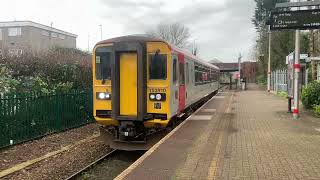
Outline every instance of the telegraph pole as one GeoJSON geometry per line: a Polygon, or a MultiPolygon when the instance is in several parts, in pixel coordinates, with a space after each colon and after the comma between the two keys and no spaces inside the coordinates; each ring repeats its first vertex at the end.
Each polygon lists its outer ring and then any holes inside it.
{"type": "Polygon", "coordinates": [[[102,33],[103,35],[102,30],[102,25],[100,23],[99,27],[100,25],[100,31],[101,41],[103,38],[102,33]]]}
{"type": "Polygon", "coordinates": [[[271,34],[272,36],[271,32],[270,27],[269,25],[268,35],[269,35],[268,39],[269,37],[268,48],[268,67],[267,82],[267,89],[269,93],[271,88],[271,86],[270,88],[271,84],[271,34]]]}
{"type": "Polygon", "coordinates": [[[87,44],[88,52],[90,52],[90,34],[88,32],[88,40],[87,44]]]}
{"type": "Polygon", "coordinates": [[[238,81],[238,87],[241,88],[241,81],[240,83],[241,77],[241,62],[242,56],[240,52],[238,60],[239,76],[238,81]]]}

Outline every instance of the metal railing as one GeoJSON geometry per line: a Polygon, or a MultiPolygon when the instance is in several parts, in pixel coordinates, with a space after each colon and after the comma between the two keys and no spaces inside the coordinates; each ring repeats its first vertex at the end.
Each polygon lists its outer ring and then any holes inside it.
{"type": "Polygon", "coordinates": [[[287,70],[285,69],[283,70],[277,70],[272,72],[271,75],[271,90],[274,91],[278,92],[283,91],[287,91],[287,80],[288,82],[287,75],[287,70]]]}
{"type": "Polygon", "coordinates": [[[57,92],[57,93],[44,94],[39,92],[20,93],[0,94],[0,148],[3,147],[8,146],[30,140],[44,136],[48,134],[54,133],[77,127],[94,121],[92,115],[92,93],[88,91],[75,90],[68,93],[57,92]]]}

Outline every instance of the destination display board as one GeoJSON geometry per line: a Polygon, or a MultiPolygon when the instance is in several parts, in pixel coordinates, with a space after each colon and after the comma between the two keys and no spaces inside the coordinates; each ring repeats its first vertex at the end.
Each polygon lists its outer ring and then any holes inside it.
{"type": "Polygon", "coordinates": [[[289,11],[284,11],[272,12],[271,14],[271,18],[269,22],[270,28],[271,30],[292,29],[298,29],[302,30],[311,29],[319,29],[320,27],[320,9],[312,9],[314,10],[309,10],[289,11]]]}

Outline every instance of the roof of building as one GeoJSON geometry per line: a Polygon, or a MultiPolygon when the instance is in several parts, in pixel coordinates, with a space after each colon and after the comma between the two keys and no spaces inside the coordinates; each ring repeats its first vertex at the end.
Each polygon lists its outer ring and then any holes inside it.
{"type": "Polygon", "coordinates": [[[0,22],[0,28],[3,27],[20,27],[29,26],[39,28],[45,30],[50,31],[61,34],[74,37],[76,38],[78,36],[75,34],[71,33],[54,28],[49,26],[34,22],[30,21],[8,21],[6,22],[0,22]]]}
{"type": "Polygon", "coordinates": [[[237,63],[212,63],[215,65],[219,67],[220,69],[220,71],[230,72],[234,71],[238,71],[239,67],[239,64],[237,63]]]}
{"type": "MultiPolygon", "coordinates": [[[[240,70],[239,69],[239,64],[236,62],[232,63],[212,63],[215,65],[219,67],[220,69],[220,71],[227,72],[231,72],[240,70]]],[[[255,65],[257,64],[256,62],[248,61],[243,61],[245,62],[241,62],[241,66],[249,65],[253,64],[251,65],[255,65]]]]}
{"type": "Polygon", "coordinates": [[[167,44],[170,48],[183,54],[191,58],[196,61],[205,65],[210,66],[214,68],[219,69],[218,67],[213,64],[207,62],[203,60],[189,52],[185,50],[183,50],[175,46],[164,40],[157,38],[151,37],[144,35],[129,35],[127,36],[115,37],[115,38],[104,40],[97,43],[96,46],[102,44],[114,43],[121,42],[163,42],[167,44]]]}

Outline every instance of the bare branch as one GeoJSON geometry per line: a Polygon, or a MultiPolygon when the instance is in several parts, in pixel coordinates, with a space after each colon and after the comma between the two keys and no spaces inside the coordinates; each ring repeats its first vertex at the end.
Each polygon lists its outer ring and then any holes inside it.
{"type": "Polygon", "coordinates": [[[147,34],[153,37],[157,37],[169,42],[170,43],[175,45],[178,47],[182,48],[186,48],[188,45],[188,40],[190,37],[190,35],[189,28],[179,23],[165,24],[162,23],[157,26],[156,30],[147,32],[147,34]]]}

